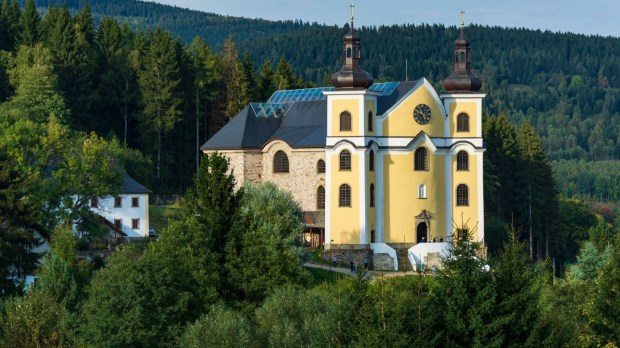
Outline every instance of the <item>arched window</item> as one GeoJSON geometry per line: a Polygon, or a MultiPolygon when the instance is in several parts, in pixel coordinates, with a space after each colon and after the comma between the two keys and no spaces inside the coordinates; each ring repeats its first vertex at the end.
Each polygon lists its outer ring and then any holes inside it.
{"type": "Polygon", "coordinates": [[[457,154],[457,171],[468,171],[469,169],[469,164],[468,153],[465,151],[459,151],[457,154]]]}
{"type": "Polygon", "coordinates": [[[373,124],[374,118],[373,120],[373,115],[372,111],[369,111],[368,113],[368,117],[367,124],[368,122],[367,128],[368,126],[368,132],[373,132],[373,124]]]}
{"type": "Polygon", "coordinates": [[[321,159],[317,162],[317,173],[324,173],[326,172],[326,168],[325,161],[321,159]]]}
{"type": "Polygon", "coordinates": [[[273,172],[276,173],[289,173],[289,163],[288,158],[285,152],[281,150],[280,150],[278,151],[277,151],[274,157],[273,168],[273,172]]]}
{"type": "Polygon", "coordinates": [[[371,183],[370,188],[370,203],[369,201],[370,207],[375,207],[375,188],[374,184],[371,183]]]}
{"type": "Polygon", "coordinates": [[[467,185],[463,184],[461,184],[457,186],[457,206],[467,206],[469,205],[468,194],[468,189],[467,185]]]}
{"type": "Polygon", "coordinates": [[[427,197],[426,186],[425,184],[421,184],[420,186],[419,184],[418,194],[418,198],[422,199],[426,199],[427,197]]]}
{"type": "Polygon", "coordinates": [[[325,208],[325,189],[323,186],[319,186],[317,189],[317,209],[322,210],[326,209],[325,208]]]}
{"type": "Polygon", "coordinates": [[[348,184],[344,184],[340,186],[339,191],[339,207],[351,207],[351,188],[348,184]]]}
{"type": "Polygon", "coordinates": [[[348,47],[346,51],[347,57],[347,58],[351,58],[352,54],[352,50],[351,47],[348,47]]]}
{"type": "Polygon", "coordinates": [[[429,166],[428,151],[423,147],[419,147],[415,152],[414,160],[415,158],[414,169],[417,171],[427,171],[429,170],[429,166]]]}
{"type": "Polygon", "coordinates": [[[370,150],[369,155],[369,170],[370,172],[374,172],[375,164],[375,160],[374,151],[372,150],[370,150]]]}
{"type": "Polygon", "coordinates": [[[359,47],[354,47],[353,50],[353,58],[358,58],[358,59],[360,58],[359,53],[360,52],[358,48],[359,47]]]}
{"type": "Polygon", "coordinates": [[[340,116],[340,131],[351,131],[352,128],[351,123],[351,115],[350,113],[345,111],[346,112],[341,113],[340,116]]]}
{"type": "Polygon", "coordinates": [[[460,61],[461,63],[465,63],[465,54],[464,52],[460,52],[460,61]]]}
{"type": "Polygon", "coordinates": [[[464,113],[460,113],[457,117],[457,132],[469,132],[469,117],[468,115],[464,113]]]}
{"type": "Polygon", "coordinates": [[[344,150],[340,153],[339,158],[339,168],[341,171],[344,170],[351,170],[351,155],[349,151],[348,150],[344,150]]]}

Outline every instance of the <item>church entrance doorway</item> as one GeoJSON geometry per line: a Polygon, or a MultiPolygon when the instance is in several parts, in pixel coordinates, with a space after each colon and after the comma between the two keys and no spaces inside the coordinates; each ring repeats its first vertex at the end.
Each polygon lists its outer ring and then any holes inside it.
{"type": "Polygon", "coordinates": [[[417,243],[423,243],[427,242],[427,224],[424,222],[422,222],[417,225],[417,234],[416,232],[417,238],[416,237],[417,243]]]}

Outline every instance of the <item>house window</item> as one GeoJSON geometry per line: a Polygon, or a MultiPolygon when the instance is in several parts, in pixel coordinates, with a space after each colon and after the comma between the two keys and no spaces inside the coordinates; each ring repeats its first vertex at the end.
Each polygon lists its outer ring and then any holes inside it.
{"type": "Polygon", "coordinates": [[[369,170],[370,172],[374,172],[375,164],[375,160],[374,151],[372,150],[370,150],[369,155],[369,170]]]}
{"type": "Polygon", "coordinates": [[[132,219],[132,229],[136,230],[140,228],[140,219],[132,219]]]}
{"type": "Polygon", "coordinates": [[[351,47],[348,47],[346,51],[347,57],[347,58],[351,58],[352,54],[352,50],[351,47]]]}
{"type": "Polygon", "coordinates": [[[345,111],[346,112],[341,113],[340,116],[340,131],[351,131],[352,128],[351,123],[351,115],[350,113],[345,111]]]}
{"type": "Polygon", "coordinates": [[[122,206],[122,197],[115,197],[114,200],[114,208],[121,208],[122,206]]]}
{"type": "Polygon", "coordinates": [[[348,184],[344,184],[340,186],[339,191],[339,207],[351,207],[351,188],[348,184]]]}
{"type": "Polygon", "coordinates": [[[370,187],[370,207],[375,207],[375,188],[374,184],[371,184],[370,187]]]}
{"type": "Polygon", "coordinates": [[[426,185],[424,184],[420,184],[422,185],[419,185],[418,193],[418,197],[421,199],[425,199],[427,198],[427,194],[426,185]]]}
{"type": "Polygon", "coordinates": [[[324,160],[320,159],[317,163],[317,172],[320,173],[325,173],[326,171],[326,165],[324,160]]]}
{"type": "Polygon", "coordinates": [[[457,117],[457,132],[469,132],[469,117],[468,115],[464,113],[460,113],[457,117]]]}
{"type": "Polygon", "coordinates": [[[459,151],[457,154],[457,171],[467,171],[469,170],[469,166],[468,153],[465,151],[459,151]]]}
{"type": "Polygon", "coordinates": [[[369,111],[368,114],[368,132],[373,132],[373,115],[372,111],[369,111]]]}
{"type": "Polygon", "coordinates": [[[139,207],[139,197],[132,197],[132,207],[139,207]]]}
{"type": "Polygon", "coordinates": [[[274,157],[273,168],[274,173],[289,173],[289,164],[288,157],[284,151],[280,150],[278,151],[277,151],[274,157]]]}
{"type": "Polygon", "coordinates": [[[427,171],[429,170],[429,166],[428,151],[423,147],[416,149],[414,157],[414,160],[415,158],[414,169],[417,171],[427,171]]]}
{"type": "Polygon", "coordinates": [[[323,186],[319,186],[317,189],[317,209],[321,210],[325,209],[325,189],[323,186]]]}
{"type": "Polygon", "coordinates": [[[93,208],[98,208],[98,202],[97,198],[91,198],[90,201],[90,206],[93,208]]]}
{"type": "Polygon", "coordinates": [[[339,158],[339,168],[341,171],[346,170],[351,170],[351,155],[349,151],[348,150],[344,150],[340,153],[339,158]]]}
{"type": "Polygon", "coordinates": [[[122,226],[122,219],[114,219],[114,223],[115,227],[119,228],[119,230],[122,226]]]}
{"type": "Polygon", "coordinates": [[[467,185],[463,184],[461,184],[457,186],[457,206],[467,206],[469,205],[468,194],[468,189],[467,185]]]}

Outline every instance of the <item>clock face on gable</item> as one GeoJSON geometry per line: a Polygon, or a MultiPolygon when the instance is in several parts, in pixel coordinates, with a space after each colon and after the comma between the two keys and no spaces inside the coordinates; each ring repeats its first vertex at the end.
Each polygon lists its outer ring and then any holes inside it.
{"type": "Polygon", "coordinates": [[[429,106],[425,104],[420,104],[415,107],[413,114],[414,119],[418,124],[423,125],[427,124],[430,121],[431,117],[431,110],[429,106]]]}

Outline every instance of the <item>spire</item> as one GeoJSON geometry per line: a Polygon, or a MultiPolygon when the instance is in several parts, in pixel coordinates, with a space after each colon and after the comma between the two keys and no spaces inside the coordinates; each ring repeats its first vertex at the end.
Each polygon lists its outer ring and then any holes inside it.
{"type": "Polygon", "coordinates": [[[455,42],[454,71],[444,82],[444,88],[450,92],[459,93],[469,93],[479,91],[482,85],[482,80],[471,72],[471,44],[469,40],[465,35],[464,30],[465,25],[464,18],[465,11],[461,11],[461,32],[459,37],[455,42]]]}
{"type": "Polygon", "coordinates": [[[366,88],[373,84],[373,79],[371,75],[363,70],[360,65],[361,49],[361,35],[354,29],[354,9],[355,7],[352,0],[350,7],[351,11],[350,20],[350,31],[344,36],[343,55],[343,65],[340,71],[332,75],[331,81],[336,88],[366,88]]]}

